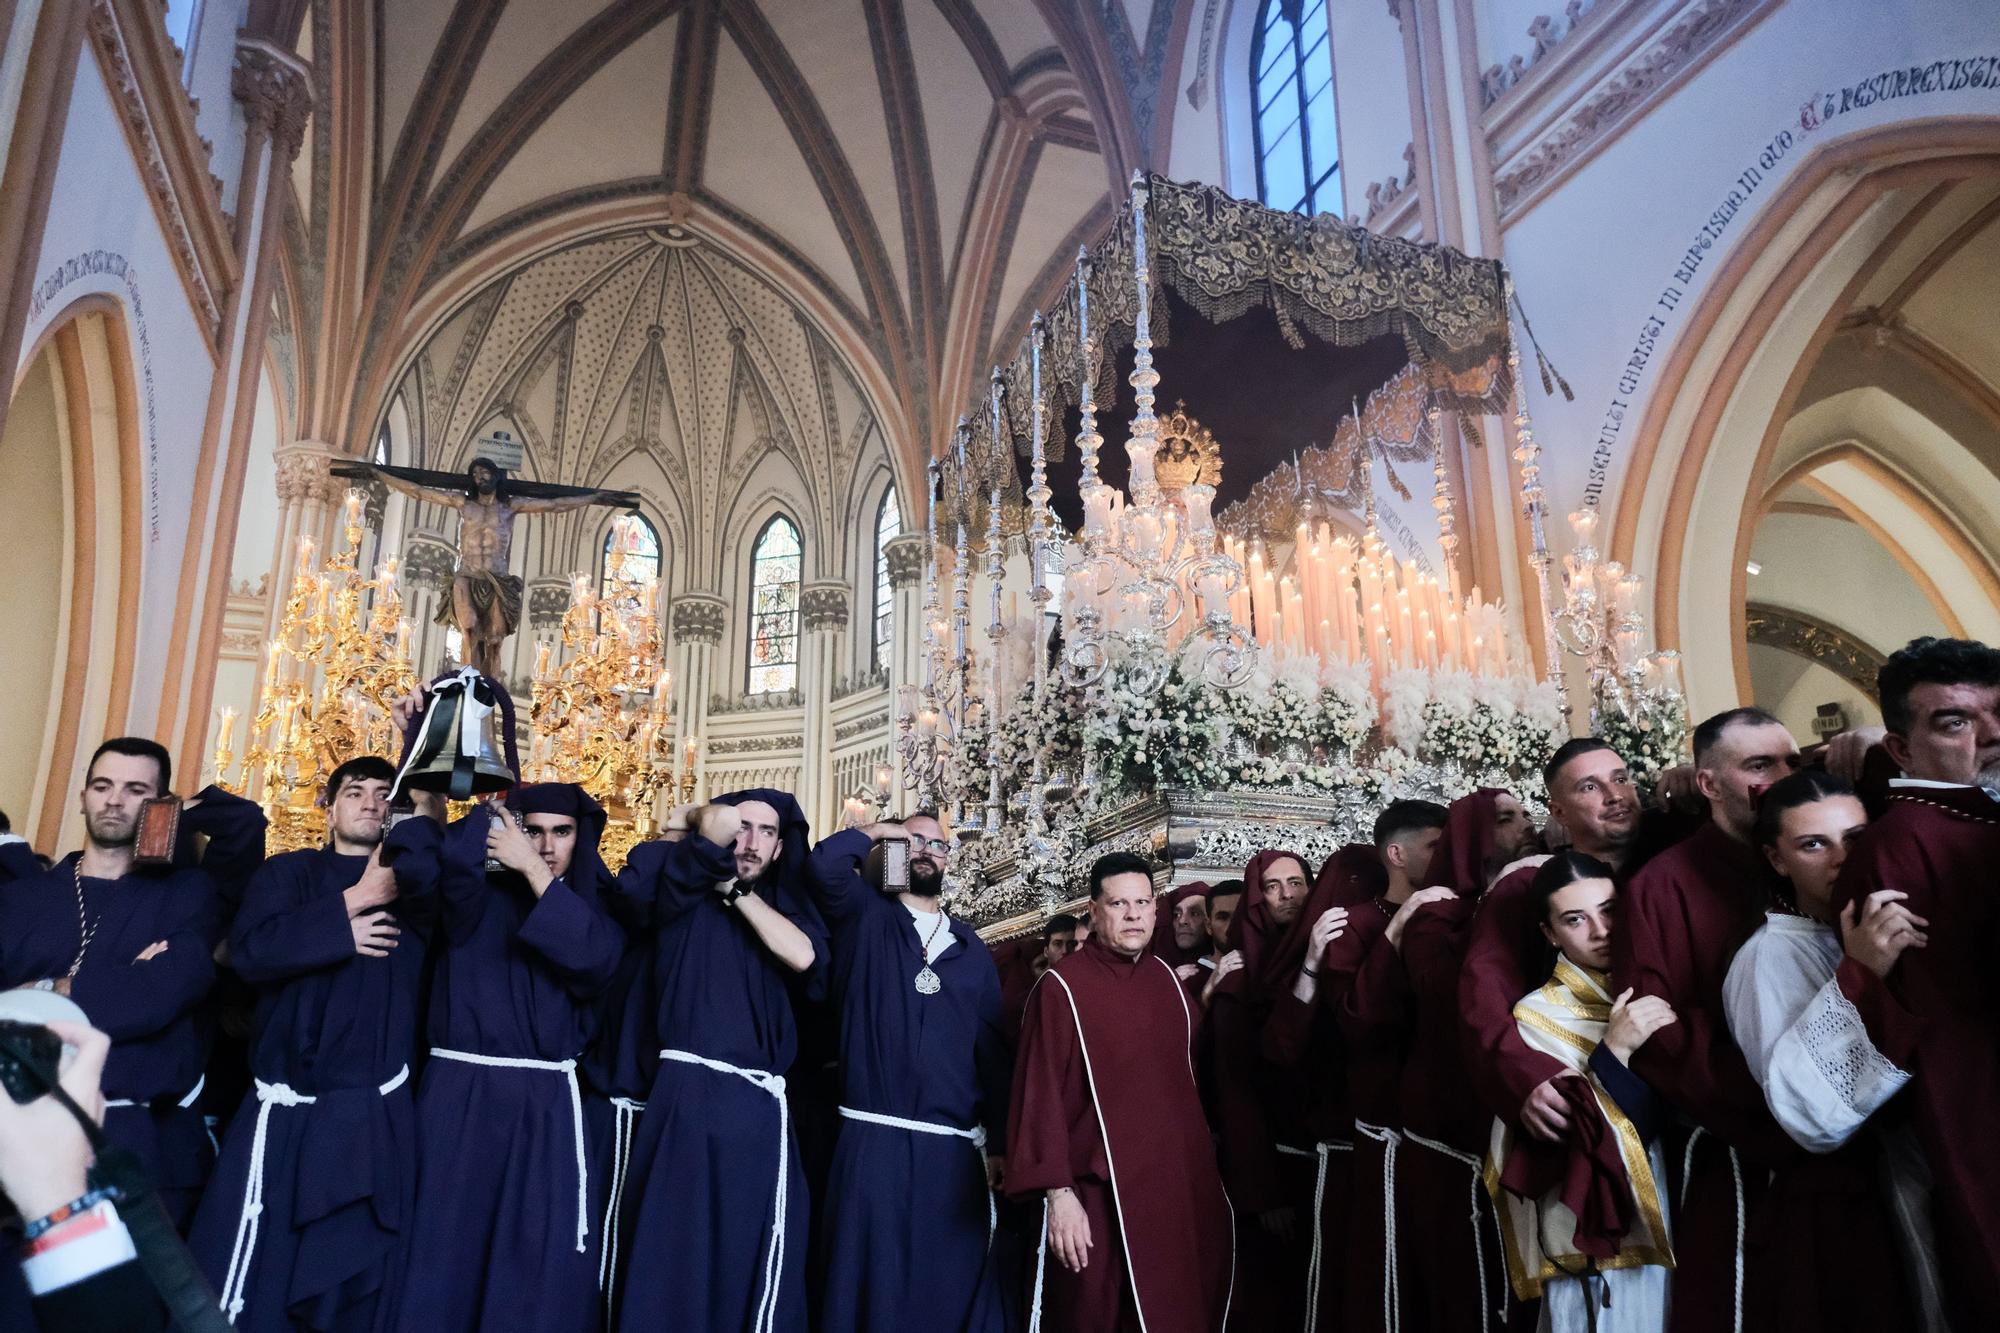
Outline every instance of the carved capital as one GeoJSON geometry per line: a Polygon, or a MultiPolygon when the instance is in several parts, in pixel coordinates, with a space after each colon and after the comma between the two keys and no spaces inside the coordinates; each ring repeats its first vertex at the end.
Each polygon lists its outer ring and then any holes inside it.
{"type": "Polygon", "coordinates": [[[439,534],[416,530],[409,535],[403,552],[402,569],[416,582],[433,587],[442,587],[448,584],[457,569],[457,554],[449,541],[439,534]]]}
{"type": "Polygon", "coordinates": [[[924,538],[917,534],[905,534],[889,540],[883,547],[888,576],[893,589],[912,587],[922,579],[926,555],[924,538]]]}
{"type": "Polygon", "coordinates": [[[727,605],[718,597],[704,593],[689,593],[676,598],[669,607],[669,624],[674,640],[713,646],[721,643],[728,621],[727,605]]]}
{"type": "Polygon", "coordinates": [[[323,443],[312,441],[302,441],[276,450],[276,495],[281,504],[327,500],[336,488],[329,471],[333,456],[323,443]]]}
{"type": "Polygon", "coordinates": [[[531,631],[553,631],[559,629],[571,603],[572,587],[570,579],[557,576],[537,578],[528,581],[525,588],[526,615],[531,631]]]}
{"type": "Polygon", "coordinates": [[[249,122],[268,133],[277,159],[289,164],[298,154],[313,103],[313,88],[308,70],[297,58],[263,41],[243,41],[238,44],[232,76],[232,93],[243,105],[249,122]]]}
{"type": "Polygon", "coordinates": [[[802,588],[800,604],[803,626],[806,631],[824,630],[835,631],[846,628],[849,618],[850,588],[842,581],[822,581],[807,584],[802,588]]]}

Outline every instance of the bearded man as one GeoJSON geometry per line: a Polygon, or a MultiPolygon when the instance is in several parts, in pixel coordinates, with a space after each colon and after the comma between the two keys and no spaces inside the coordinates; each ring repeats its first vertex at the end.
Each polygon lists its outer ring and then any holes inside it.
{"type": "Polygon", "coordinates": [[[817,845],[808,864],[807,883],[831,933],[832,980],[840,1002],[841,1124],[824,1205],[823,1273],[819,1277],[819,1327],[826,1333],[921,1333],[1000,1329],[1003,1318],[990,1250],[995,1216],[990,1190],[999,1182],[1010,1065],[1002,1032],[999,981],[989,950],[969,924],[952,919],[939,904],[949,843],[936,816],[925,812],[837,834],[817,845]],[[898,891],[875,882],[864,870],[874,849],[895,841],[908,846],[908,886],[898,891]]]}
{"type": "Polygon", "coordinates": [[[824,990],[825,929],[804,887],[808,850],[806,817],[790,793],[754,788],[722,796],[687,819],[688,837],[639,845],[620,874],[616,891],[652,956],[659,1066],[634,1136],[627,1179],[617,1327],[628,1330],[804,1330],[807,1193],[785,1087],[799,1048],[793,994],[811,1000],[824,990]]]}

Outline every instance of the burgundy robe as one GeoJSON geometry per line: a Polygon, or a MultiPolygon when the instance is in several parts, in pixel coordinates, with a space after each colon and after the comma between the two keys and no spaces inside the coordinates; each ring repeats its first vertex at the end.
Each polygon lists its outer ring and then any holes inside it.
{"type": "MultiPolygon", "coordinates": [[[[1275,922],[1261,886],[1264,874],[1274,862],[1290,858],[1306,868],[1306,859],[1288,851],[1264,850],[1244,869],[1245,892],[1229,931],[1228,946],[1242,952],[1246,965],[1217,984],[1209,1009],[1203,1041],[1213,1075],[1213,1102],[1223,1178],[1246,1241],[1237,1248],[1235,1311],[1240,1328],[1281,1329],[1302,1327],[1310,1293],[1314,1198],[1318,1177],[1317,1138],[1307,1136],[1308,1090],[1292,1067],[1269,1060],[1262,1047],[1262,1031],[1280,998],[1289,996],[1308,948],[1313,922],[1330,907],[1340,881],[1322,876],[1289,924],[1275,922]],[[1290,1237],[1264,1231],[1261,1216],[1289,1209],[1294,1213],[1290,1237]]],[[[1340,1126],[1339,1139],[1348,1140],[1348,1126],[1340,1126]]]]}
{"type": "Polygon", "coordinates": [[[1393,1244],[1388,1227],[1392,1196],[1389,1171],[1390,1153],[1401,1154],[1400,1080],[1409,1037],[1410,997],[1399,955],[1386,943],[1385,930],[1397,907],[1378,896],[1352,906],[1345,932],[1330,944],[1322,960],[1319,999],[1336,1020],[1346,1058],[1347,1087],[1356,1127],[1353,1150],[1342,1329],[1355,1333],[1392,1328],[1391,1310],[1410,1317],[1415,1296],[1401,1280],[1400,1244],[1393,1244]]]}
{"type": "Polygon", "coordinates": [[[1064,1186],[1073,1188],[1090,1221],[1092,1245],[1085,1269],[1076,1275],[1047,1255],[1044,1280],[1045,1329],[1053,1333],[1123,1333],[1143,1327],[1147,1333],[1217,1333],[1225,1323],[1230,1297],[1233,1238],[1230,1212],[1195,1089],[1191,1063],[1194,1017],[1170,968],[1149,954],[1127,959],[1093,938],[1045,975],[1030,996],[1012,1088],[1006,1186],[1021,1197],[1064,1186]]]}
{"type": "Polygon", "coordinates": [[[1994,986],[2000,964],[2000,896],[1994,892],[1994,868],[2000,865],[2000,803],[1974,787],[1931,788],[1897,785],[1888,792],[1887,808],[1846,862],[1835,898],[1842,907],[1884,887],[1909,894],[1904,906],[1928,921],[1928,946],[1904,952],[1884,985],[1849,961],[1836,973],[1882,1054],[1915,1077],[1885,1112],[1907,1113],[1933,1174],[1932,1219],[1941,1274],[1955,1329],[2000,1327],[2000,1139],[1991,1128],[2000,1100],[2000,993],[1994,986]]]}
{"type": "Polygon", "coordinates": [[[1668,1159],[1676,1170],[1674,1239],[1678,1262],[1669,1324],[1674,1333],[1703,1333],[1732,1328],[1759,1280],[1755,1255],[1746,1247],[1740,1293],[1737,1288],[1737,1237],[1758,1216],[1770,1172],[1794,1162],[1801,1152],[1770,1114],[1764,1095],[1729,1033],[1721,987],[1734,954],[1764,921],[1770,872],[1756,848],[1737,842],[1712,823],[1647,864],[1625,887],[1613,941],[1612,991],[1661,996],[1673,1007],[1678,1021],[1656,1032],[1635,1054],[1629,1066],[1710,1140],[1690,1146],[1686,1136],[1669,1134],[1668,1159]]]}
{"type": "Polygon", "coordinates": [[[1490,1142],[1492,1116],[1471,1091],[1471,1078],[1460,1035],[1459,982],[1476,901],[1484,888],[1485,864],[1491,852],[1495,789],[1481,789],[1451,804],[1451,822],[1432,862],[1439,872],[1430,878],[1457,891],[1459,898],[1418,908],[1405,927],[1401,953],[1411,1006],[1411,1029],[1400,1085],[1401,1126],[1410,1137],[1398,1161],[1398,1202],[1411,1218],[1424,1218],[1427,1240],[1404,1251],[1408,1281],[1423,1292],[1424,1325],[1405,1319],[1405,1328],[1428,1327],[1447,1333],[1504,1325],[1508,1296],[1497,1225],[1480,1167],[1490,1142]]]}

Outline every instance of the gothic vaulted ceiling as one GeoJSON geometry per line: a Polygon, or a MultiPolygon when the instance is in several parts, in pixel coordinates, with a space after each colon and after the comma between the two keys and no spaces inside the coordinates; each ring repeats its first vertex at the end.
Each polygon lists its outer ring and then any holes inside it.
{"type": "Polygon", "coordinates": [[[701,262],[750,264],[786,290],[854,368],[895,451],[917,460],[945,434],[1000,345],[1020,336],[1032,307],[1059,286],[1077,247],[1103,227],[1150,140],[1188,29],[1187,6],[1155,0],[319,0],[301,42],[329,73],[296,183],[301,195],[290,296],[330,296],[303,378],[302,431],[347,443],[366,438],[425,341],[453,322],[494,279],[572,246],[673,223],[719,244],[701,262]],[[372,164],[365,181],[340,165],[358,157],[372,164]]]}

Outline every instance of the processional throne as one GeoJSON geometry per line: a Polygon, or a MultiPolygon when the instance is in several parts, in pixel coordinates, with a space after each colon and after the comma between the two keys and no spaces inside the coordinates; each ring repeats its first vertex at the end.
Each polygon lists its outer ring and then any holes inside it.
{"type": "Polygon", "coordinates": [[[1475,586],[1457,535],[1461,440],[1488,447],[1457,418],[1513,412],[1515,458],[1539,578],[1547,580],[1538,453],[1517,390],[1519,359],[1508,316],[1512,286],[1502,265],[1438,246],[1373,235],[1336,218],[1276,212],[1208,188],[1140,175],[1107,237],[1080,255],[1074,280],[964,419],[948,453],[932,465],[923,680],[899,701],[903,769],[920,802],[943,804],[963,840],[954,861],[955,910],[996,936],[1027,928],[1076,895],[1090,860],[1110,849],[1137,849],[1169,862],[1175,879],[1223,878],[1271,842],[1317,858],[1360,836],[1382,801],[1402,794],[1447,799],[1491,780],[1525,789],[1564,728],[1560,683],[1539,681],[1526,624],[1475,586]],[[1037,645],[1027,682],[1001,681],[1002,590],[1026,584],[1037,645]],[[1404,502],[1434,510],[1434,547],[1375,497],[1378,478],[1404,502]],[[1398,472],[1429,466],[1431,495],[1419,502],[1398,472]],[[1180,403],[1163,418],[1153,408],[1162,381],[1180,403]]]}

